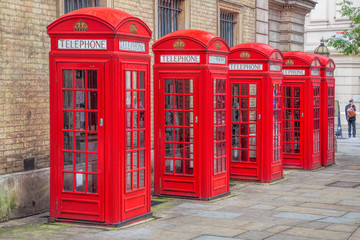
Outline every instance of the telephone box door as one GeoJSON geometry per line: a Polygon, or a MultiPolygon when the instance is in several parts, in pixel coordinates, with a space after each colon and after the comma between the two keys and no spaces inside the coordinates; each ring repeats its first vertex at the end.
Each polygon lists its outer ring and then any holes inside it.
{"type": "Polygon", "coordinates": [[[60,133],[57,137],[58,159],[58,183],[57,187],[59,192],[56,202],[56,217],[59,218],[75,219],[93,221],[104,221],[104,132],[103,128],[104,104],[103,100],[104,67],[103,63],[57,63],[57,102],[59,119],[57,125],[60,133]]]}
{"type": "Polygon", "coordinates": [[[230,176],[240,176],[245,179],[258,180],[260,179],[260,150],[261,146],[260,141],[261,101],[261,85],[259,81],[246,80],[246,82],[243,81],[233,82],[231,87],[232,95],[231,94],[232,102],[232,145],[230,171],[230,176]]]}
{"type": "Polygon", "coordinates": [[[283,137],[283,162],[284,166],[294,166],[302,168],[304,167],[303,154],[303,135],[304,131],[303,127],[304,107],[303,94],[304,96],[303,88],[303,84],[298,84],[284,83],[283,96],[283,137]]]}
{"type": "Polygon", "coordinates": [[[177,195],[177,193],[184,196],[198,196],[198,170],[199,165],[197,162],[196,144],[197,128],[197,112],[198,106],[197,93],[198,76],[189,74],[160,74],[160,97],[161,101],[159,103],[161,107],[160,116],[160,126],[161,131],[160,134],[161,138],[160,141],[161,177],[160,182],[161,186],[161,194],[177,195]]]}

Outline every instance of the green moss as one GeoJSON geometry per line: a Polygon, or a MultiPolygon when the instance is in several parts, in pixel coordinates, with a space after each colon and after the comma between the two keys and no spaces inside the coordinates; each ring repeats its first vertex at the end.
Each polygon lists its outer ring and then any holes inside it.
{"type": "Polygon", "coordinates": [[[223,197],[217,198],[209,201],[209,203],[217,202],[218,201],[229,198],[236,196],[237,195],[232,194],[228,194],[230,195],[227,195],[223,197]]]}

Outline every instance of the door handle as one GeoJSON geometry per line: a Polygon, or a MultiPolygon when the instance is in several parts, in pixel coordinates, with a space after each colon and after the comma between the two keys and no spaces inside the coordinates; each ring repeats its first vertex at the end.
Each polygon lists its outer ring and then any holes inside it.
{"type": "Polygon", "coordinates": [[[258,117],[259,121],[261,118],[261,114],[259,114],[258,117]]]}
{"type": "Polygon", "coordinates": [[[198,121],[198,117],[196,115],[195,117],[195,123],[199,122],[198,121]]]}
{"type": "Polygon", "coordinates": [[[304,117],[304,113],[301,113],[301,117],[304,117]]]}
{"type": "Polygon", "coordinates": [[[103,125],[103,118],[100,118],[99,125],[100,126],[102,127],[103,125]]]}

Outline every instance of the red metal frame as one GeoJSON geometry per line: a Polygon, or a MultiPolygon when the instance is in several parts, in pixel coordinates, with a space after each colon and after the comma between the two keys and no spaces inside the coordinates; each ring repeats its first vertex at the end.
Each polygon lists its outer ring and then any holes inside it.
{"type": "Polygon", "coordinates": [[[316,169],[321,166],[320,153],[320,87],[320,61],[317,55],[294,51],[284,53],[283,75],[283,164],[284,168],[316,169]]]}
{"type": "MultiPolygon", "coordinates": [[[[88,222],[110,226],[126,224],[151,215],[150,208],[151,187],[150,174],[150,58],[148,44],[152,33],[145,23],[129,14],[115,9],[98,7],[79,9],[61,17],[48,26],[48,33],[51,38],[50,65],[50,160],[50,221],[88,222]],[[88,84],[88,79],[96,78],[92,75],[85,75],[85,87],[77,88],[77,80],[73,71],[74,86],[63,88],[62,83],[64,69],[67,70],[97,71],[97,88],[88,84]],[[92,148],[84,146],[90,140],[88,133],[98,134],[98,152],[91,152],[98,155],[97,170],[91,170],[95,165],[93,156],[87,154],[92,148]],[[80,174],[84,176],[98,176],[97,193],[90,193],[97,187],[94,183],[77,192],[74,189],[82,178],[76,176],[80,174]],[[86,137],[75,144],[77,138],[73,137],[73,150],[63,150],[63,132],[74,132],[86,137]],[[62,91],[73,92],[73,102],[80,101],[80,109],[64,109],[62,91]],[[63,152],[83,154],[80,163],[74,155],[72,164],[64,165],[63,152]],[[67,190],[69,184],[63,184],[63,173],[73,174],[73,191],[67,190]],[[71,115],[81,116],[72,120],[73,126],[66,125],[71,115]],[[127,143],[135,139],[134,143],[127,150],[127,143]],[[93,109],[89,104],[97,104],[97,108],[93,109]],[[129,132],[133,138],[126,138],[129,132]],[[97,46],[101,49],[91,49],[97,46]],[[135,122],[133,116],[137,116],[135,122]],[[59,45],[62,40],[63,46],[59,45]]],[[[85,185],[88,185],[88,178],[85,178],[85,185]]],[[[96,143],[92,135],[92,144],[96,143]]]]}
{"type": "Polygon", "coordinates": [[[222,145],[230,143],[227,126],[225,112],[225,95],[228,90],[225,84],[228,78],[227,56],[229,51],[229,47],[224,40],[210,33],[198,30],[182,30],[167,35],[154,43],[152,48],[155,54],[154,75],[154,103],[154,121],[154,194],[194,198],[206,200],[229,193],[228,159],[226,150],[222,145]],[[214,152],[214,145],[221,150],[214,152]],[[210,128],[218,130],[215,134],[210,128]],[[214,105],[214,97],[218,102],[214,105]],[[192,79],[192,85],[188,82],[192,79]]]}
{"type": "Polygon", "coordinates": [[[232,124],[232,145],[228,145],[230,156],[230,178],[236,180],[251,180],[265,182],[270,182],[283,177],[282,169],[281,132],[281,93],[282,77],[281,66],[283,62],[282,53],[277,49],[265,44],[259,43],[243,43],[232,48],[229,57],[229,80],[228,84],[231,91],[227,100],[230,104],[227,105],[228,112],[232,113],[229,120],[232,124]]]}
{"type": "Polygon", "coordinates": [[[322,67],[320,72],[321,74],[321,125],[320,123],[321,131],[321,164],[324,166],[329,166],[335,163],[335,150],[334,121],[335,123],[334,114],[335,86],[334,70],[336,66],[333,60],[325,56],[321,55],[316,55],[320,59],[321,67],[322,67]]]}

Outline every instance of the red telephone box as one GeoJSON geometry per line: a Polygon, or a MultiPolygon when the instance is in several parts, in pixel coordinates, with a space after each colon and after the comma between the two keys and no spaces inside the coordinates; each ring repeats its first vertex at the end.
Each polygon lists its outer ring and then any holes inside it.
{"type": "Polygon", "coordinates": [[[195,198],[206,200],[229,193],[229,179],[226,146],[230,141],[226,122],[225,97],[227,92],[226,83],[228,76],[227,58],[229,51],[227,43],[221,38],[208,32],[197,30],[182,30],[171,33],[156,41],[152,47],[155,54],[154,75],[154,100],[155,104],[154,129],[154,154],[155,158],[154,185],[154,191],[156,195],[169,195],[195,198]]]}
{"type": "Polygon", "coordinates": [[[281,142],[281,125],[282,115],[281,111],[282,107],[281,98],[282,74],[281,70],[283,59],[281,51],[268,45],[261,43],[245,43],[233,47],[230,52],[229,59],[229,88],[232,92],[228,96],[228,111],[232,113],[231,117],[232,129],[232,145],[227,145],[230,149],[230,178],[237,180],[252,180],[266,182],[270,182],[283,177],[281,142]]]}
{"type": "Polygon", "coordinates": [[[320,83],[321,79],[320,74],[320,59],[315,55],[296,51],[284,53],[283,76],[283,164],[284,168],[289,168],[312,169],[317,168],[321,166],[320,153],[320,83]]]}
{"type": "Polygon", "coordinates": [[[321,162],[323,166],[327,166],[331,165],[335,163],[334,142],[334,108],[335,86],[335,80],[334,76],[335,64],[333,60],[325,56],[321,55],[315,55],[320,59],[321,69],[320,76],[321,74],[321,108],[320,106],[321,115],[320,117],[321,121],[320,125],[321,129],[321,162]]]}
{"type": "Polygon", "coordinates": [[[147,25],[139,19],[116,9],[95,7],[77,10],[64,15],[48,26],[48,33],[51,38],[50,65],[50,110],[51,174],[50,221],[89,221],[110,226],[124,224],[150,215],[150,99],[150,60],[148,43],[151,37],[151,32],[147,25]]]}

